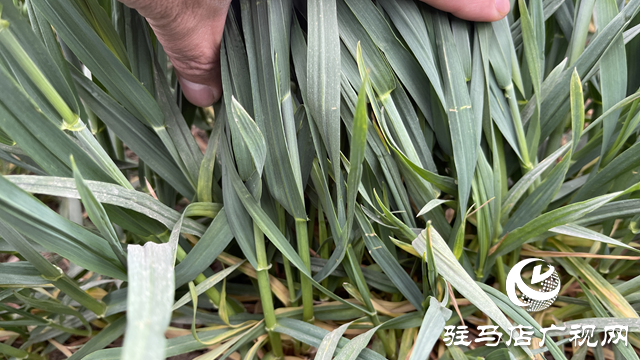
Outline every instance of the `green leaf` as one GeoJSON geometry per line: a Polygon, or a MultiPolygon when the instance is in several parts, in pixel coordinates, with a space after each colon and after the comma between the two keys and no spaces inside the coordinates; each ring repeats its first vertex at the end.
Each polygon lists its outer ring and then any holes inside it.
{"type": "MultiPolygon", "coordinates": [[[[600,62],[600,80],[602,100],[602,110],[607,111],[625,97],[627,89],[627,58],[622,34],[618,34],[611,44],[609,49],[604,53],[600,62]]],[[[618,13],[618,7],[615,0],[601,0],[596,2],[595,7],[598,15],[595,19],[597,28],[604,28],[618,13]]],[[[616,111],[607,120],[603,122],[603,139],[602,148],[600,156],[603,158],[609,148],[619,115],[621,111],[616,111]]]]}
{"type": "MultiPolygon", "coordinates": [[[[528,66],[534,90],[534,94],[539,95],[535,98],[538,102],[542,94],[540,93],[540,89],[543,79],[544,51],[540,51],[539,45],[541,41],[537,37],[545,35],[536,33],[541,29],[536,29],[535,25],[532,20],[526,5],[524,1],[519,0],[518,5],[520,11],[521,17],[520,17],[522,33],[523,43],[528,66]]],[[[530,7],[535,8],[534,2],[531,3],[530,7]]],[[[535,2],[535,3],[542,4],[541,0],[535,2]]],[[[541,39],[543,43],[545,39],[541,39]]]]}
{"type": "Polygon", "coordinates": [[[72,68],[72,75],[78,87],[79,95],[91,110],[104,121],[111,130],[121,139],[152,169],[182,194],[189,198],[193,197],[194,190],[186,177],[158,136],[144,124],[87,78],[78,70],[72,68]]]}
{"type": "Polygon", "coordinates": [[[334,175],[338,176],[340,144],[339,145],[340,130],[340,38],[339,40],[336,0],[329,0],[320,2],[309,2],[308,7],[308,27],[307,74],[307,91],[309,112],[316,123],[327,148],[329,156],[333,164],[334,175]]]}
{"type": "Polygon", "coordinates": [[[503,229],[503,234],[509,233],[515,229],[523,226],[543,212],[551,202],[558,191],[559,191],[570,164],[571,153],[567,153],[563,158],[561,162],[555,166],[543,183],[532,191],[519,206],[517,210],[510,216],[503,229]]]}
{"type": "Polygon", "coordinates": [[[380,326],[380,324],[364,333],[357,336],[349,341],[347,345],[343,346],[339,353],[336,355],[335,360],[355,360],[362,351],[369,343],[372,337],[380,326]]]}
{"type": "Polygon", "coordinates": [[[149,93],[117,58],[101,40],[95,32],[87,23],[75,7],[68,5],[65,0],[48,0],[34,3],[37,9],[44,15],[54,28],[56,32],[85,66],[95,75],[114,98],[139,119],[144,121],[158,130],[164,128],[164,117],[158,105],[149,93]]]}
{"type": "Polygon", "coordinates": [[[336,329],[330,332],[323,337],[322,341],[318,347],[318,350],[316,354],[316,359],[321,360],[331,360],[336,349],[339,341],[344,333],[347,329],[353,322],[349,322],[342,325],[336,329]]]}
{"type": "Polygon", "coordinates": [[[216,156],[219,143],[221,140],[221,136],[224,130],[224,125],[227,123],[223,113],[220,118],[215,123],[208,141],[203,160],[200,165],[197,192],[198,200],[202,202],[212,202],[213,200],[212,188],[214,181],[214,172],[216,160],[216,156]]]}
{"type": "Polygon", "coordinates": [[[10,224],[20,233],[32,239],[49,251],[57,253],[75,263],[83,267],[104,275],[120,279],[126,279],[125,271],[106,241],[102,238],[57,214],[47,206],[3,177],[0,177],[0,219],[10,224]]]}
{"type": "MultiPolygon", "coordinates": [[[[218,214],[214,220],[209,226],[196,244],[182,261],[176,267],[176,286],[180,286],[194,279],[202,272],[209,268],[212,260],[218,257],[223,250],[227,247],[233,238],[233,235],[230,229],[225,209],[223,209],[218,214]]],[[[184,226],[182,231],[187,231],[184,226]]],[[[185,219],[185,223],[190,219],[185,219]]]]}
{"type": "Polygon", "coordinates": [[[5,287],[40,287],[49,284],[50,282],[42,277],[37,269],[27,261],[18,261],[20,262],[8,263],[0,263],[0,286],[5,287]]]}
{"type": "Polygon", "coordinates": [[[250,27],[246,29],[245,33],[250,71],[253,83],[259,84],[254,88],[254,118],[266,141],[268,151],[264,169],[270,194],[291,214],[298,219],[306,219],[299,161],[297,157],[297,143],[293,134],[295,130],[292,101],[290,94],[280,94],[278,78],[277,59],[274,63],[271,47],[271,37],[269,31],[269,9],[266,2],[257,2],[241,7],[246,11],[251,11],[242,15],[243,20],[251,23],[250,27]]]}
{"type": "Polygon", "coordinates": [[[128,248],[128,267],[129,271],[127,305],[127,328],[122,351],[122,360],[143,358],[152,360],[165,358],[165,347],[166,339],[164,334],[170,322],[174,293],[174,277],[173,266],[175,250],[168,244],[157,244],[149,242],[143,246],[133,245],[128,248]]]}
{"type": "Polygon", "coordinates": [[[440,101],[444,103],[442,92],[437,90],[437,83],[434,78],[428,78],[422,70],[420,65],[413,55],[408,51],[396,37],[388,23],[375,5],[371,1],[342,0],[346,3],[376,45],[384,54],[388,60],[390,65],[402,83],[407,87],[408,91],[414,99],[423,113],[427,114],[430,113],[430,102],[426,92],[424,90],[424,84],[428,84],[430,79],[435,84],[437,96],[440,101]]]}
{"type": "MultiPolygon", "coordinates": [[[[98,202],[129,209],[158,221],[168,228],[172,228],[180,218],[181,214],[148,195],[141,192],[122,188],[117,185],[95,181],[85,180],[85,183],[98,202]]],[[[73,179],[67,178],[34,176],[28,175],[12,175],[5,178],[27,192],[31,193],[80,199],[80,194],[73,179]]],[[[185,219],[183,231],[190,234],[201,236],[206,232],[206,227],[191,219],[185,219]]]]}
{"type": "Polygon", "coordinates": [[[434,298],[430,296],[429,301],[429,307],[424,317],[413,348],[410,360],[414,360],[428,358],[434,346],[439,339],[444,327],[451,316],[452,311],[446,308],[442,307],[440,303],[434,298]]]}
{"type": "Polygon", "coordinates": [[[71,159],[75,182],[86,211],[89,217],[109,244],[112,250],[121,262],[123,266],[126,266],[126,255],[111,223],[107,214],[102,205],[97,200],[86,184],[72,157],[71,159]]]}
{"type": "Polygon", "coordinates": [[[620,241],[614,239],[610,237],[584,227],[574,224],[568,224],[549,229],[549,231],[559,234],[586,239],[593,240],[609,244],[620,247],[626,248],[633,251],[640,252],[640,250],[634,248],[620,241]]]}
{"type": "MultiPolygon", "coordinates": [[[[5,69],[0,65],[0,80],[3,84],[5,90],[0,98],[0,127],[16,141],[26,153],[48,174],[69,176],[71,174],[69,157],[72,153],[76,158],[78,166],[83,170],[88,178],[94,180],[106,180],[110,177],[99,167],[95,160],[65,133],[61,127],[61,123],[54,123],[49,120],[20,87],[5,69]],[[27,118],[31,121],[20,121],[21,118],[27,118]]],[[[80,121],[78,126],[83,126],[80,121]]]]}
{"type": "Polygon", "coordinates": [[[364,75],[358,95],[351,134],[349,170],[347,178],[347,221],[343,232],[341,241],[346,244],[349,240],[349,236],[356,210],[356,201],[358,193],[358,187],[362,181],[363,165],[365,154],[367,131],[369,120],[367,113],[366,97],[367,99],[366,89],[369,84],[369,80],[368,75],[364,75]]]}
{"type": "MultiPolygon", "coordinates": [[[[1,17],[9,22],[9,30],[29,58],[46,79],[50,83],[66,105],[75,113],[79,113],[79,102],[68,73],[68,69],[52,30],[45,18],[30,5],[30,25],[10,1],[3,1],[4,7],[1,17]],[[33,30],[37,27],[38,31],[34,34],[33,30]]],[[[3,55],[14,71],[22,85],[35,91],[31,92],[36,100],[40,98],[42,94],[31,88],[34,84],[25,78],[22,68],[27,64],[13,62],[10,54],[4,47],[3,55]]]]}
{"type": "Polygon", "coordinates": [[[193,188],[196,188],[196,182],[199,176],[199,168],[204,156],[196,143],[195,139],[180,110],[174,100],[175,96],[170,88],[165,76],[156,57],[153,61],[155,95],[158,103],[164,114],[164,119],[165,125],[161,128],[154,129],[161,139],[173,157],[192,184],[193,188]],[[165,130],[169,138],[164,136],[165,130]]]}
{"type": "Polygon", "coordinates": [[[130,68],[129,59],[127,56],[125,47],[112,24],[108,15],[98,2],[89,0],[75,0],[75,2],[85,16],[89,23],[107,46],[127,68],[130,68]]]}
{"type": "MultiPolygon", "coordinates": [[[[357,49],[359,43],[364,62],[370,70],[369,75],[372,85],[376,92],[382,95],[390,93],[396,86],[396,81],[390,67],[363,26],[359,23],[357,18],[344,1],[337,1],[338,17],[340,37],[348,52],[342,50],[340,54],[342,58],[341,64],[343,74],[350,63],[345,60],[349,53],[354,60],[357,60],[357,49]]],[[[353,83],[354,88],[359,86],[355,83],[353,83]]]]}
{"type": "Polygon", "coordinates": [[[573,65],[581,54],[582,54],[585,48],[593,11],[596,0],[587,0],[580,3],[577,11],[571,38],[570,42],[569,57],[569,65],[573,65]]]}
{"type": "Polygon", "coordinates": [[[398,156],[419,176],[423,179],[432,184],[437,188],[449,194],[456,194],[458,190],[456,180],[452,178],[445,176],[440,175],[436,173],[431,172],[418,166],[412,162],[405,156],[394,147],[392,147],[398,156]]]}
{"type": "MultiPolygon", "coordinates": [[[[173,338],[166,341],[165,352],[165,356],[168,357],[175,356],[188,353],[206,348],[206,345],[201,344],[218,338],[223,334],[228,331],[228,328],[220,328],[222,329],[211,330],[199,332],[198,336],[202,342],[197,341],[192,334],[190,334],[173,338]]],[[[116,360],[121,359],[122,348],[111,348],[113,349],[108,349],[97,351],[83,358],[89,360],[116,360]]],[[[251,334],[255,339],[264,333],[264,328],[256,328],[251,334]]]]}
{"type": "MultiPolygon", "coordinates": [[[[369,84],[368,75],[365,74],[358,94],[358,98],[351,130],[351,135],[349,172],[347,178],[347,215],[346,224],[343,228],[339,228],[337,224],[333,227],[337,227],[334,231],[340,235],[336,242],[336,249],[331,256],[328,262],[329,266],[316,275],[316,279],[321,279],[331,273],[343,259],[347,251],[351,231],[357,205],[356,201],[363,172],[363,163],[365,155],[367,131],[369,120],[367,116],[366,97],[367,96],[366,89],[369,84]]],[[[325,209],[329,209],[331,205],[326,203],[322,204],[325,209]]]]}
{"type": "MultiPolygon", "coordinates": [[[[542,338],[541,330],[542,326],[529,314],[521,307],[514,305],[507,296],[492,287],[480,282],[477,282],[478,286],[487,293],[487,294],[505,314],[511,318],[515,323],[533,327],[534,335],[539,338],[542,338]]],[[[566,359],[565,355],[551,337],[545,337],[545,343],[555,359],[566,359]]]]}
{"type": "Polygon", "coordinates": [[[126,325],[127,316],[122,316],[111,323],[105,328],[100,331],[97,335],[93,337],[70,357],[67,359],[74,360],[85,359],[87,355],[91,354],[106,347],[118,338],[124,333],[126,325]]]}
{"type": "MultiPolygon", "coordinates": [[[[225,278],[238,268],[238,267],[245,262],[238,262],[238,263],[230,267],[224,269],[209,277],[204,281],[195,286],[195,292],[196,296],[199,296],[225,278]]],[[[186,294],[177,301],[172,305],[172,310],[175,310],[185,305],[189,302],[191,298],[190,294],[186,294]]]]}
{"type": "Polygon", "coordinates": [[[504,71],[504,81],[499,81],[502,88],[507,88],[512,81],[522,94],[523,92],[523,86],[520,72],[519,65],[507,19],[503,17],[503,19],[491,23],[494,31],[495,43],[500,50],[495,54],[501,56],[505,68],[501,69],[494,66],[494,71],[499,73],[504,71]]]}
{"type": "Polygon", "coordinates": [[[637,155],[640,148],[640,143],[636,143],[617,157],[590,179],[580,188],[571,201],[576,202],[585,200],[606,192],[611,186],[613,182],[621,176],[629,173],[637,169],[640,164],[640,157],[637,155]]]}
{"type": "Polygon", "coordinates": [[[0,343],[0,353],[20,359],[32,358],[31,354],[26,351],[19,349],[3,343],[0,343]]]}
{"type": "MultiPolygon", "coordinates": [[[[280,318],[274,331],[288,335],[300,341],[315,347],[318,348],[326,335],[329,334],[329,331],[298,320],[286,318],[280,318]]],[[[385,357],[365,347],[357,358],[360,360],[381,360],[385,357]]],[[[350,341],[341,337],[338,344],[338,349],[344,349],[350,341]]]]}
{"type": "MultiPolygon", "coordinates": [[[[235,106],[232,102],[234,90],[231,80],[242,81],[248,74],[230,74],[230,65],[238,62],[242,62],[243,57],[241,55],[234,58],[229,57],[233,61],[229,61],[226,49],[227,45],[226,40],[221,46],[220,52],[223,95],[223,100],[220,105],[221,114],[220,121],[224,118],[235,119],[234,110],[235,106]]],[[[253,162],[251,158],[251,154],[244,141],[240,132],[236,121],[225,122],[230,129],[233,149],[241,178],[247,179],[254,170],[253,162]]],[[[248,91],[250,87],[250,79],[246,84],[239,84],[239,87],[235,87],[236,92],[244,90],[248,91]]],[[[251,98],[246,94],[240,94],[244,99],[246,105],[251,111],[253,107],[252,101],[246,101],[251,98]]],[[[230,8],[229,21],[229,23],[235,23],[235,19],[230,18],[232,16],[230,8]]],[[[237,43],[229,43],[229,46],[232,50],[237,43]]],[[[246,66],[245,72],[248,72],[248,63],[246,66]]],[[[238,41],[242,44],[242,40],[236,39],[238,41]]],[[[225,25],[229,28],[232,25],[225,25]]],[[[247,60],[245,53],[244,60],[247,60]]],[[[216,120],[216,125],[220,122],[216,120]]]]}
{"type": "MultiPolygon", "coordinates": [[[[573,64],[577,71],[579,76],[585,77],[600,59],[613,39],[628,25],[630,20],[640,11],[640,1],[635,0],[628,3],[621,12],[612,19],[605,28],[601,30],[595,38],[591,39],[589,45],[585,50],[573,64]]],[[[548,91],[541,108],[541,138],[546,138],[558,124],[559,119],[565,116],[569,108],[569,102],[566,101],[569,94],[569,85],[572,74],[572,69],[567,69],[562,72],[559,78],[548,91]]],[[[523,117],[523,121],[527,121],[528,117],[523,117]]]]}
{"type": "Polygon", "coordinates": [[[571,79],[571,87],[570,91],[571,109],[572,139],[572,155],[576,151],[584,126],[585,116],[583,94],[581,81],[576,69],[574,68],[571,79]]]}
{"type": "MultiPolygon", "coordinates": [[[[222,186],[223,200],[226,205],[226,211],[229,215],[227,219],[229,227],[238,244],[242,250],[244,256],[251,264],[255,268],[259,268],[256,257],[256,250],[252,220],[249,214],[244,207],[231,183],[232,180],[228,170],[225,166],[222,170],[222,186]]],[[[258,190],[251,193],[256,201],[260,200],[261,188],[260,177],[254,176],[254,182],[258,182],[258,190]]],[[[257,171],[253,173],[257,176],[257,171]]],[[[246,185],[249,186],[249,180],[246,185]]]]}
{"type": "MultiPolygon", "coordinates": [[[[101,316],[105,314],[106,308],[104,303],[93,298],[83,290],[79,286],[76,282],[71,279],[58,267],[52,264],[48,261],[34,248],[30,242],[14,229],[7,225],[6,223],[0,222],[0,236],[13,247],[12,251],[17,251],[20,255],[24,257],[37,272],[40,277],[48,283],[52,283],[64,293],[97,315],[101,316]]],[[[26,274],[22,271],[21,275],[33,275],[31,268],[20,270],[28,273],[26,274]]],[[[8,263],[9,268],[6,274],[10,274],[11,263],[8,263]]]]}
{"type": "MultiPolygon", "coordinates": [[[[417,5],[414,1],[406,0],[395,1],[393,0],[386,0],[379,2],[388,14],[394,24],[415,55],[419,63],[434,89],[440,100],[444,103],[445,99],[441,80],[435,62],[435,57],[424,22],[417,5]]],[[[389,45],[396,44],[389,38],[389,45]]],[[[407,66],[408,61],[404,61],[403,66],[407,66]]]]}
{"type": "Polygon", "coordinates": [[[267,150],[265,140],[256,124],[242,106],[236,99],[232,97],[234,120],[245,143],[253,159],[255,167],[259,174],[261,175],[265,162],[267,150]]]}
{"type": "Polygon", "coordinates": [[[547,157],[521,178],[512,186],[503,201],[502,206],[502,212],[503,216],[509,214],[530,186],[541,177],[544,172],[556,163],[557,159],[561,156],[570,148],[571,144],[566,144],[547,157]]]}
{"type": "Polygon", "coordinates": [[[25,296],[21,295],[18,291],[13,294],[23,303],[29,307],[38,309],[54,314],[67,315],[71,316],[76,317],[89,332],[89,335],[92,332],[90,324],[80,312],[74,309],[55,300],[45,300],[32,298],[25,296]]]}
{"type": "Polygon", "coordinates": [[[476,138],[476,130],[473,112],[469,95],[464,77],[464,73],[454,41],[448,20],[444,14],[438,12],[435,25],[437,38],[440,49],[439,53],[441,64],[441,71],[443,79],[447,106],[446,108],[448,116],[454,155],[454,159],[458,180],[459,208],[465,211],[470,193],[472,180],[476,164],[477,155],[476,138]]]}
{"type": "MultiPolygon", "coordinates": [[[[429,235],[433,249],[433,253],[438,273],[456,289],[461,294],[505,331],[507,331],[511,324],[504,314],[478,285],[470,277],[456,258],[446,243],[438,233],[432,226],[428,226],[412,243],[413,246],[419,254],[426,254],[426,240],[429,235]]],[[[530,351],[526,348],[522,348],[511,345],[509,349],[516,358],[523,356],[529,356],[530,351]]]]}
{"type": "Polygon", "coordinates": [[[532,220],[525,225],[516,229],[507,235],[507,236],[500,244],[493,254],[493,257],[503,255],[534,239],[548,230],[555,227],[578,221],[584,216],[606,204],[622,194],[622,191],[610,194],[601,196],[577,203],[571,204],[543,214],[532,220]]]}
{"type": "Polygon", "coordinates": [[[427,213],[437,207],[443,204],[452,204],[455,202],[451,200],[435,199],[433,200],[432,200],[428,203],[420,210],[416,216],[417,217],[418,217],[427,213]]]}
{"type": "MultiPolygon", "coordinates": [[[[639,317],[637,312],[619,292],[619,291],[605,279],[592,267],[583,259],[575,257],[558,258],[558,260],[569,273],[576,277],[582,278],[594,292],[595,297],[598,298],[611,314],[619,318],[633,318],[637,319],[639,317]]],[[[559,250],[563,252],[572,252],[571,248],[556,241],[552,241],[553,245],[559,250]]]]}
{"type": "Polygon", "coordinates": [[[252,218],[254,222],[271,241],[294,266],[300,270],[301,274],[306,277],[323,293],[336,300],[350,305],[367,313],[365,309],[357,305],[349,303],[338,297],[315,281],[306,266],[290,244],[259,204],[247,189],[240,179],[237,173],[230,164],[229,157],[229,149],[223,145],[224,163],[230,176],[230,181],[238,196],[245,208],[252,218]]]}

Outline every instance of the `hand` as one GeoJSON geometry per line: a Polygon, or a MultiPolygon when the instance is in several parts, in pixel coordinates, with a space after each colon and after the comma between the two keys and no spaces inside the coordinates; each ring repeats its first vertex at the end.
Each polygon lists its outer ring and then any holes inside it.
{"type": "MultiPolygon", "coordinates": [[[[218,100],[222,93],[219,52],[226,17],[231,0],[120,0],[126,5],[135,9],[148,20],[172,63],[177,74],[185,97],[193,104],[199,106],[207,106],[218,100]]],[[[463,19],[475,21],[495,21],[501,19],[509,12],[510,6],[509,0],[421,0],[424,2],[463,19]]]]}

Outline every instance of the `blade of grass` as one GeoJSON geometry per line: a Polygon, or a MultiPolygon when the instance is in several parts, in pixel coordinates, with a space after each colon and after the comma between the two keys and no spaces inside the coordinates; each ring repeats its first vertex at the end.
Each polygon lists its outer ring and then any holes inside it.
{"type": "Polygon", "coordinates": [[[336,0],[330,0],[321,2],[312,2],[308,4],[308,16],[309,22],[307,60],[307,85],[308,107],[312,116],[319,128],[333,166],[334,175],[338,176],[340,160],[339,159],[340,145],[338,141],[340,137],[340,120],[339,116],[340,98],[340,42],[338,32],[338,26],[336,0]]]}
{"type": "Polygon", "coordinates": [[[127,264],[126,255],[112,225],[108,216],[102,205],[97,200],[86,184],[72,157],[71,159],[72,167],[74,174],[75,183],[88,215],[91,220],[98,229],[103,237],[107,240],[112,250],[124,267],[127,264]]]}
{"type": "Polygon", "coordinates": [[[411,356],[409,360],[423,359],[429,356],[434,346],[438,340],[447,321],[451,317],[452,311],[443,307],[442,307],[438,301],[434,298],[430,296],[428,309],[424,317],[415,341],[415,345],[412,350],[411,356]]]}
{"type": "Polygon", "coordinates": [[[349,322],[342,325],[336,329],[332,331],[323,337],[322,341],[318,347],[318,351],[315,357],[319,360],[331,360],[336,349],[339,341],[342,337],[344,333],[353,322],[349,322]]]}
{"type": "Polygon", "coordinates": [[[471,103],[459,57],[455,47],[454,40],[447,18],[443,13],[437,13],[436,18],[436,31],[438,43],[441,47],[439,53],[441,65],[441,71],[444,84],[448,115],[454,154],[454,159],[458,180],[459,209],[465,211],[470,193],[473,174],[476,166],[477,153],[475,128],[471,103]]]}
{"type": "MultiPolygon", "coordinates": [[[[614,106],[625,97],[627,86],[627,59],[624,45],[623,34],[618,34],[612,42],[609,49],[604,53],[600,62],[600,82],[602,98],[602,110],[605,111],[614,106]]],[[[605,1],[596,1],[595,7],[597,15],[595,18],[596,26],[601,29],[605,27],[618,13],[618,7],[615,0],[607,0],[605,1]]],[[[603,139],[602,148],[600,156],[603,159],[610,146],[612,136],[616,126],[620,111],[615,111],[609,119],[602,123],[603,133],[603,139]]]]}
{"type": "Polygon", "coordinates": [[[174,292],[174,279],[173,264],[175,250],[168,244],[147,243],[143,246],[132,245],[128,249],[128,259],[129,279],[127,307],[127,329],[122,350],[122,359],[165,359],[165,340],[164,333],[170,321],[174,292]]]}
{"type": "Polygon", "coordinates": [[[122,279],[126,278],[124,270],[105,240],[89,231],[57,214],[47,206],[32,196],[23,191],[4,177],[0,177],[0,218],[9,223],[18,231],[24,235],[34,240],[50,251],[55,252],[83,267],[111,277],[122,279]]]}

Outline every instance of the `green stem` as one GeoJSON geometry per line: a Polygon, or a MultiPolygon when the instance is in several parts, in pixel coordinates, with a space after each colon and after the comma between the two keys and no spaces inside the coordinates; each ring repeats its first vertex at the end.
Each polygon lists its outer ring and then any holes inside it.
{"type": "Polygon", "coordinates": [[[19,359],[30,359],[39,360],[44,358],[34,353],[30,353],[24,350],[13,347],[9,345],[3,344],[5,343],[0,343],[0,353],[19,359]]]}
{"type": "Polygon", "coordinates": [[[113,162],[103,147],[102,147],[80,119],[71,109],[60,95],[21,46],[13,34],[8,28],[9,22],[0,19],[0,42],[21,67],[30,79],[56,110],[63,120],[63,129],[76,132],[76,135],[92,152],[100,166],[115,180],[122,186],[128,189],[133,189],[130,183],[113,162]]]}
{"type": "Polygon", "coordinates": [[[628,129],[634,117],[638,115],[635,115],[639,100],[635,100],[632,104],[627,116],[626,120],[623,124],[621,131],[619,133],[618,137],[604,158],[600,165],[600,168],[603,168],[611,162],[616,156],[624,144],[627,138],[628,133],[628,129]]]}
{"type": "MultiPolygon", "coordinates": [[[[323,211],[322,209],[322,205],[318,205],[318,242],[320,249],[320,255],[322,259],[329,259],[330,255],[329,248],[328,244],[325,243],[327,238],[327,229],[323,211]]],[[[328,288],[328,278],[326,278],[322,281],[322,285],[326,288],[328,288]]],[[[329,298],[323,295],[320,300],[326,300],[329,298]]]]}
{"type": "Polygon", "coordinates": [[[293,272],[289,260],[285,257],[283,257],[283,263],[287,285],[289,292],[289,299],[292,307],[297,307],[296,290],[294,281],[293,276],[293,272]]]}
{"type": "Polygon", "coordinates": [[[87,293],[78,287],[77,283],[65,275],[65,276],[52,282],[56,288],[63,292],[76,301],[81,305],[95,313],[100,318],[104,316],[106,312],[106,304],[100,300],[96,300],[87,293]]]}
{"type": "Polygon", "coordinates": [[[103,148],[110,158],[115,158],[113,147],[111,144],[111,139],[110,139],[107,127],[104,124],[89,108],[85,106],[85,111],[87,114],[88,121],[91,132],[96,138],[101,147],[103,148]]]}
{"type": "MultiPolygon", "coordinates": [[[[296,290],[294,282],[293,272],[289,260],[283,256],[283,263],[287,285],[289,292],[289,297],[291,304],[291,306],[296,307],[297,305],[296,294],[296,290]]],[[[284,209],[280,204],[277,204],[277,209],[279,224],[279,229],[282,234],[286,237],[286,219],[284,209]]]]}
{"type": "MultiPolygon", "coordinates": [[[[316,225],[317,209],[313,206],[311,206],[308,219],[307,225],[308,243],[310,247],[310,248],[315,249],[319,249],[315,247],[315,229],[316,225]]],[[[317,255],[317,251],[315,255],[316,257],[317,255]]],[[[311,254],[311,249],[310,252],[311,254]]]]}
{"type": "Polygon", "coordinates": [[[521,248],[515,248],[511,253],[510,258],[510,262],[509,266],[512,267],[517,263],[520,257],[520,252],[521,248]]]}
{"type": "Polygon", "coordinates": [[[270,340],[273,356],[278,359],[284,359],[284,355],[280,335],[280,334],[272,330],[276,327],[276,319],[268,273],[269,265],[267,259],[264,236],[258,225],[254,223],[253,227],[255,244],[257,257],[258,269],[256,269],[257,274],[257,278],[262,306],[265,322],[265,326],[270,340]]]}
{"type": "MultiPolygon", "coordinates": [[[[310,272],[310,262],[309,243],[308,239],[306,219],[296,219],[295,221],[298,252],[307,270],[310,272]]],[[[302,297],[303,313],[303,321],[312,323],[314,319],[313,310],[313,289],[310,280],[303,275],[300,276],[302,297]]]]}
{"type": "Polygon", "coordinates": [[[498,285],[500,290],[505,291],[506,277],[505,271],[504,269],[503,260],[502,256],[498,256],[496,259],[496,265],[497,271],[498,285]]]}
{"type": "Polygon", "coordinates": [[[42,73],[20,45],[12,32],[8,28],[10,23],[5,20],[0,20],[0,42],[20,65],[29,77],[57,111],[61,116],[69,129],[73,129],[78,124],[79,118],[68,106],[52,85],[42,73]]]}
{"type": "Polygon", "coordinates": [[[512,83],[505,88],[506,96],[508,100],[514,124],[522,158],[522,168],[525,173],[532,169],[532,165],[529,156],[527,143],[525,134],[515,93],[513,84],[512,83]]]}
{"type": "Polygon", "coordinates": [[[96,300],[78,286],[78,284],[67,275],[58,267],[52,264],[48,261],[26,241],[15,230],[0,223],[0,234],[14,250],[18,253],[34,266],[45,280],[49,281],[58,289],[87,309],[93,312],[99,317],[103,317],[106,311],[106,304],[100,300],[96,300]]]}
{"type": "Polygon", "coordinates": [[[124,147],[122,140],[114,135],[113,138],[113,144],[116,158],[120,160],[125,160],[124,147]]]}
{"type": "MultiPolygon", "coordinates": [[[[356,257],[355,251],[351,245],[348,245],[347,252],[347,260],[350,264],[351,272],[352,270],[357,286],[357,288],[363,303],[371,314],[370,318],[374,326],[377,326],[381,324],[377,312],[373,306],[369,293],[369,289],[364,278],[360,265],[360,261],[356,257]]],[[[396,356],[395,353],[395,345],[391,343],[391,339],[386,334],[385,330],[380,329],[376,331],[376,333],[382,342],[387,356],[390,359],[394,360],[396,356]]]]}
{"type": "MultiPolygon", "coordinates": [[[[285,275],[289,291],[290,307],[298,307],[298,302],[296,298],[296,289],[294,281],[294,274],[292,268],[288,259],[283,256],[283,263],[285,271],[285,275]]],[[[279,204],[277,204],[277,210],[279,223],[278,223],[280,232],[286,237],[286,215],[283,207],[279,204]]],[[[293,341],[294,351],[295,355],[300,353],[301,344],[299,341],[295,340],[293,341]]]]}
{"type": "MultiPolygon", "coordinates": [[[[214,287],[212,287],[205,292],[205,293],[215,306],[219,307],[220,303],[221,295],[219,291],[214,287]]],[[[176,260],[179,262],[183,261],[187,254],[182,247],[178,246],[176,254],[176,260]]],[[[199,284],[206,280],[206,276],[201,273],[194,280],[194,284],[199,284]]],[[[227,307],[229,316],[235,315],[235,312],[231,306],[227,307]]]]}
{"type": "MultiPolygon", "coordinates": [[[[119,185],[120,185],[127,189],[134,190],[133,186],[131,184],[121,171],[117,167],[105,150],[85,125],[81,130],[75,132],[77,138],[80,140],[90,148],[95,156],[96,162],[109,174],[111,178],[117,181],[119,185]]],[[[80,120],[80,124],[84,125],[80,120]]]]}
{"type": "MultiPolygon", "coordinates": [[[[376,334],[381,341],[383,345],[385,352],[389,359],[393,360],[397,360],[396,351],[394,337],[388,335],[386,331],[380,329],[376,331],[376,334]]],[[[393,329],[389,329],[389,332],[393,332],[393,329]]],[[[375,325],[376,327],[379,323],[375,325]]]]}
{"type": "MultiPolygon", "coordinates": [[[[568,121],[570,121],[570,114],[567,114],[563,120],[552,132],[547,141],[547,144],[544,155],[544,158],[546,158],[552,154],[556,150],[562,146],[562,142],[564,135],[564,131],[566,127],[568,121]]],[[[554,167],[550,167],[545,170],[539,178],[544,179],[551,171],[554,167]]],[[[593,137],[589,134],[589,140],[593,137]]]]}
{"type": "MultiPolygon", "coordinates": [[[[604,274],[609,273],[612,265],[617,262],[621,262],[620,260],[608,259],[603,259],[599,266],[599,271],[604,274]]],[[[633,239],[635,235],[631,230],[620,240],[625,244],[629,244],[633,239]]],[[[626,250],[622,247],[617,247],[611,251],[611,255],[621,255],[626,250]]]]}

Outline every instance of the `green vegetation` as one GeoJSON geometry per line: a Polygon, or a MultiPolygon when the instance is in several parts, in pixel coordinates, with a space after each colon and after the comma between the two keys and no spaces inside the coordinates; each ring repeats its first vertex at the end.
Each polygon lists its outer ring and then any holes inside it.
{"type": "Polygon", "coordinates": [[[640,226],[640,142],[639,0],[517,0],[509,17],[495,23],[469,23],[412,0],[239,0],[228,16],[221,55],[223,98],[211,108],[195,108],[176,95],[176,80],[165,54],[143,18],[114,0],[0,0],[0,251],[0,358],[12,359],[159,359],[184,354],[201,359],[403,359],[524,359],[542,355],[556,359],[638,359],[640,292],[640,226]],[[615,318],[630,319],[629,346],[572,347],[567,335],[525,346],[445,346],[440,339],[446,325],[499,325],[507,340],[511,324],[531,325],[539,338],[539,328],[571,321],[607,325],[615,318]],[[558,299],[551,308],[531,315],[508,300],[505,287],[506,274],[519,260],[541,257],[557,268],[563,285],[558,299]]]}

